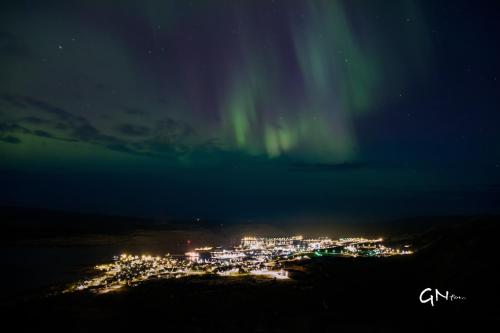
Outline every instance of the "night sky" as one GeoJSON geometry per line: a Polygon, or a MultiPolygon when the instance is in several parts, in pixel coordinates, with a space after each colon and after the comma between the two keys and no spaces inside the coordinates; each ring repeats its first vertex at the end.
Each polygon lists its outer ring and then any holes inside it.
{"type": "Polygon", "coordinates": [[[228,219],[262,219],[359,217],[378,218],[440,214],[500,213],[500,78],[498,37],[500,5],[497,1],[421,1],[387,0],[353,1],[128,1],[17,1],[0,2],[0,204],[5,205],[144,216],[228,219]]]}

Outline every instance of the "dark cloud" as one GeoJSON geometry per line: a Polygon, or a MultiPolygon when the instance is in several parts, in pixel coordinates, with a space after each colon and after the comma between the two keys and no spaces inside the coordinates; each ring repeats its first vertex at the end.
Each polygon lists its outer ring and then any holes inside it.
{"type": "Polygon", "coordinates": [[[1,141],[13,144],[17,144],[21,143],[21,140],[18,138],[11,135],[6,135],[8,136],[0,136],[0,141],[1,141]]]}
{"type": "Polygon", "coordinates": [[[119,126],[118,125],[117,130],[121,133],[128,136],[144,136],[149,134],[151,130],[147,127],[139,125],[129,124],[123,124],[119,126]]]}
{"type": "Polygon", "coordinates": [[[42,137],[51,138],[55,138],[51,133],[41,130],[34,130],[32,133],[37,136],[42,137]]]}
{"type": "Polygon", "coordinates": [[[11,105],[18,108],[26,109],[27,107],[27,105],[25,104],[17,98],[17,97],[10,94],[5,93],[1,95],[0,94],[0,98],[11,105]]]}
{"type": "Polygon", "coordinates": [[[23,122],[31,124],[39,125],[51,123],[51,121],[37,117],[31,116],[27,117],[26,117],[21,120],[23,122]]]}
{"type": "Polygon", "coordinates": [[[30,133],[30,130],[24,127],[14,123],[6,122],[0,122],[0,133],[18,132],[19,133],[30,133]]]}
{"type": "Polygon", "coordinates": [[[47,131],[39,129],[32,130],[26,127],[13,123],[9,123],[3,122],[5,123],[0,123],[0,135],[3,139],[1,140],[10,143],[19,143],[21,142],[18,138],[11,135],[13,133],[18,133],[34,135],[40,137],[72,142],[79,141],[71,138],[58,137],[47,131]]]}
{"type": "Polygon", "coordinates": [[[81,116],[77,116],[73,114],[68,111],[56,106],[54,106],[44,101],[34,98],[26,96],[21,96],[17,98],[25,102],[27,104],[35,107],[45,112],[55,115],[60,119],[68,122],[75,123],[84,123],[88,121],[81,116]]]}
{"type": "MultiPolygon", "coordinates": [[[[51,125],[50,127],[63,132],[57,136],[44,128],[31,129],[14,123],[0,123],[0,132],[5,134],[18,132],[56,140],[75,142],[83,142],[101,146],[111,150],[129,154],[152,157],[184,157],[194,152],[211,151],[218,148],[210,141],[200,144],[187,144],[195,135],[195,131],[187,124],[171,118],[165,118],[156,123],[154,129],[145,126],[126,123],[120,125],[115,129],[120,133],[130,137],[141,137],[150,136],[149,138],[139,141],[131,141],[103,133],[82,116],[76,116],[69,111],[36,98],[9,94],[3,94],[0,98],[17,107],[27,108],[32,107],[33,109],[57,118],[51,120],[40,117],[30,116],[21,119],[21,122],[34,126],[51,125]]],[[[13,138],[8,140],[15,141],[13,138]]]]}
{"type": "MultiPolygon", "coordinates": [[[[26,109],[30,106],[35,108],[37,110],[55,116],[64,123],[68,123],[74,126],[87,123],[86,119],[80,116],[77,116],[62,108],[52,105],[51,104],[33,97],[28,96],[16,95],[5,93],[0,96],[1,99],[18,108],[26,109]]],[[[27,117],[22,120],[33,123],[50,122],[49,120],[45,120],[38,117],[27,117]]]]}
{"type": "MultiPolygon", "coordinates": [[[[103,134],[93,126],[90,123],[87,119],[81,116],[77,116],[64,109],[33,97],[6,94],[2,95],[3,99],[9,101],[12,105],[17,104],[25,106],[31,106],[39,111],[50,114],[56,117],[55,128],[69,131],[70,139],[76,139],[93,143],[105,142],[105,144],[110,142],[115,143],[119,139],[103,134]]],[[[55,137],[47,132],[42,130],[36,131],[31,131],[16,124],[5,124],[2,126],[10,126],[9,130],[22,129],[27,133],[33,134],[46,137],[55,137]]],[[[42,119],[38,117],[27,117],[22,120],[36,124],[51,123],[52,121],[42,119]]]]}
{"type": "MultiPolygon", "coordinates": [[[[88,123],[86,123],[81,126],[75,127],[72,130],[72,134],[77,138],[82,141],[92,142],[93,141],[107,141],[111,138],[109,137],[104,135],[98,130],[93,126],[88,123]]],[[[115,141],[112,138],[111,141],[115,141]]]]}
{"type": "Polygon", "coordinates": [[[68,125],[67,125],[63,123],[59,122],[60,123],[56,123],[54,126],[54,128],[61,130],[66,130],[68,129],[68,125]]]}
{"type": "Polygon", "coordinates": [[[183,142],[188,138],[194,136],[194,130],[189,125],[171,118],[166,118],[159,121],[156,126],[156,137],[153,139],[159,143],[172,144],[179,144],[183,142]]]}

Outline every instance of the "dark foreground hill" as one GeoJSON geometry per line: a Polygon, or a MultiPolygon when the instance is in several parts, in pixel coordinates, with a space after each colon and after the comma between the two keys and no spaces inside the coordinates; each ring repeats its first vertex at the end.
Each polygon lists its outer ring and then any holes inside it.
{"type": "Polygon", "coordinates": [[[498,250],[499,220],[490,219],[466,219],[457,224],[446,224],[417,235],[411,240],[419,250],[414,256],[385,258],[348,258],[328,257],[316,258],[291,268],[293,280],[285,282],[250,278],[226,278],[204,277],[157,281],[107,295],[71,294],[41,298],[5,307],[2,312],[20,330],[34,328],[45,331],[85,332],[106,330],[115,332],[132,330],[143,332],[150,330],[169,332],[269,332],[398,331],[420,331],[438,327],[449,328],[464,321],[499,320],[499,270],[498,250]],[[448,292],[466,298],[454,301],[439,299],[433,305],[420,303],[419,294],[426,288],[438,289],[442,293],[448,292]]]}

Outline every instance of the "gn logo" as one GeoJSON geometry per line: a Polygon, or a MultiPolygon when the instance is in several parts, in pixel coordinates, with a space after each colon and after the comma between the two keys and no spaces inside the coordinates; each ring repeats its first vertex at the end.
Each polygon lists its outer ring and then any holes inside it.
{"type": "Polygon", "coordinates": [[[435,302],[437,303],[440,299],[444,301],[448,301],[465,300],[466,298],[462,296],[458,296],[454,294],[452,294],[448,291],[441,292],[437,289],[433,290],[432,288],[425,288],[420,294],[420,295],[419,299],[422,304],[428,303],[432,306],[434,306],[435,302]]]}

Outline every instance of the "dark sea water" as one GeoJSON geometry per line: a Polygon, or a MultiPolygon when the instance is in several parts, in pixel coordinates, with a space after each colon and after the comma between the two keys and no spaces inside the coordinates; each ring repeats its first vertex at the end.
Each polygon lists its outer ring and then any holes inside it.
{"type": "Polygon", "coordinates": [[[0,301],[7,302],[25,297],[45,294],[66,284],[78,281],[92,273],[92,267],[97,264],[110,262],[114,256],[122,253],[158,255],[162,256],[168,253],[175,255],[182,254],[195,247],[209,245],[222,245],[227,244],[227,236],[199,230],[197,231],[159,231],[151,232],[139,231],[124,235],[99,235],[71,238],[60,238],[51,240],[43,239],[33,240],[20,244],[0,246],[0,258],[2,267],[0,277],[0,281],[6,291],[0,295],[0,301]]]}
{"type": "Polygon", "coordinates": [[[12,246],[2,247],[2,253],[1,257],[2,267],[2,272],[0,280],[6,291],[2,297],[10,298],[14,296],[18,297],[33,294],[42,293],[52,287],[60,286],[77,280],[83,277],[86,268],[91,267],[97,263],[111,260],[118,250],[115,246],[54,246],[32,245],[24,245],[22,246],[12,246]]]}

